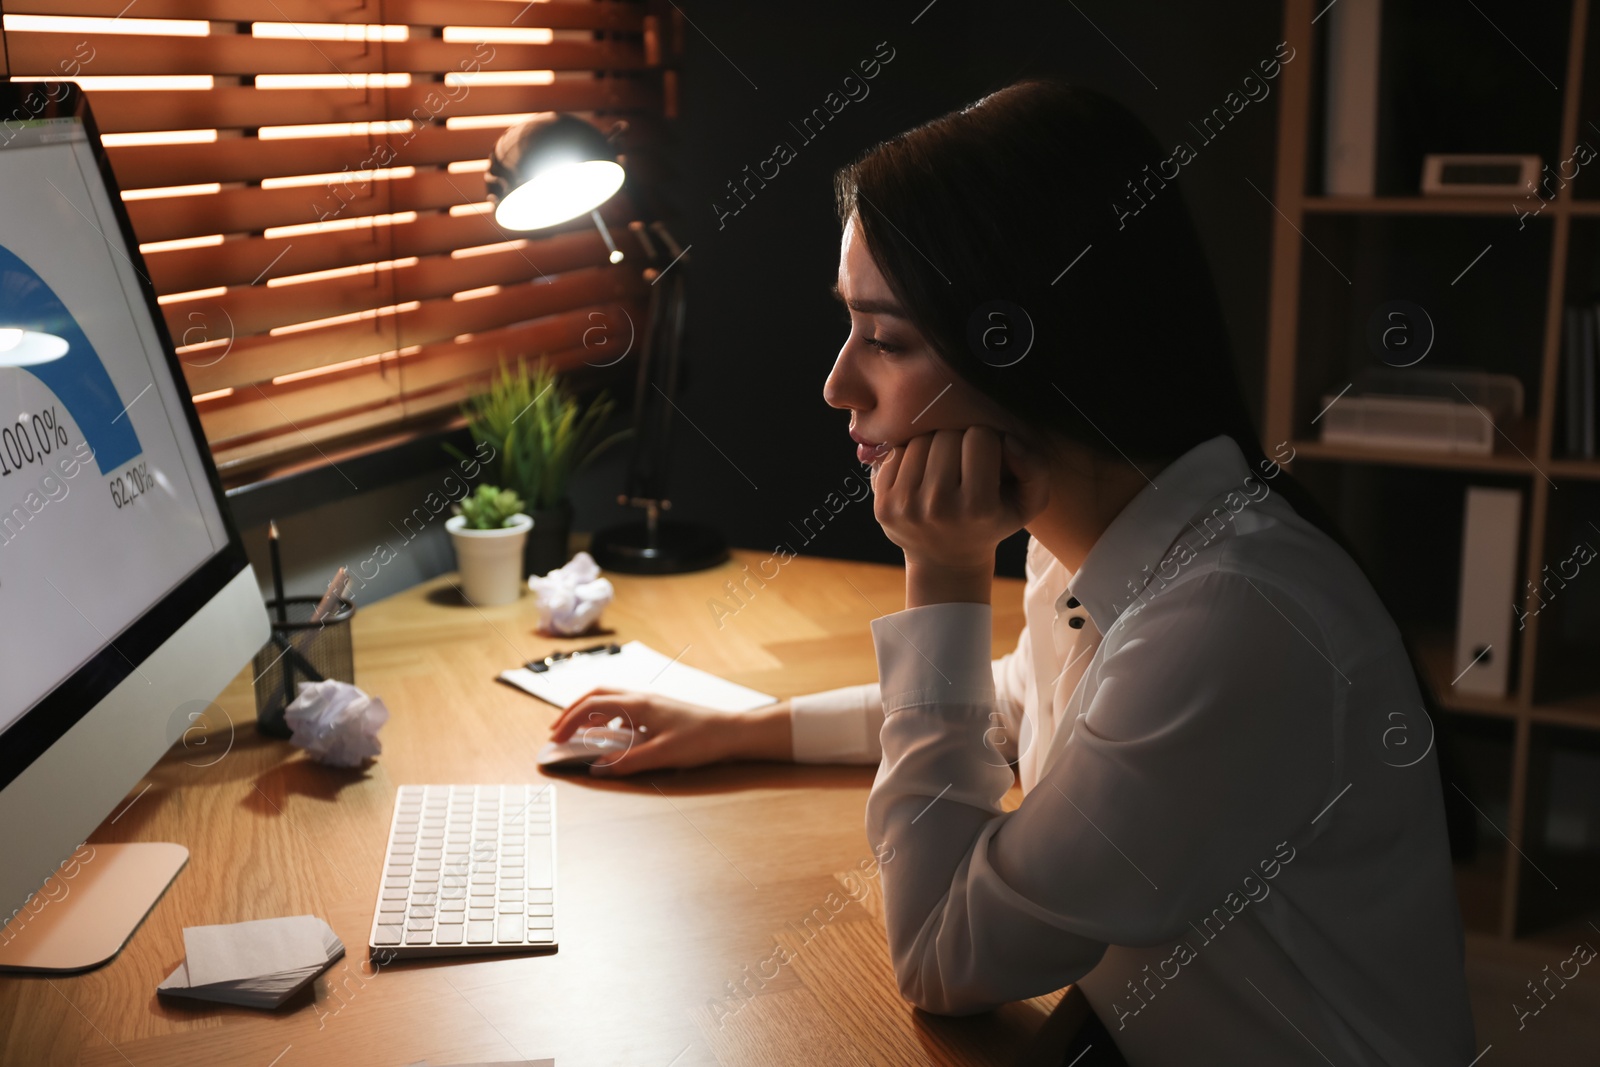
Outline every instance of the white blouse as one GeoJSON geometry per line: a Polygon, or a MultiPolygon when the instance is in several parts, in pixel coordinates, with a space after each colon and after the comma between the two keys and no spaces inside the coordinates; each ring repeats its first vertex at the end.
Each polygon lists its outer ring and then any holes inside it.
{"type": "Polygon", "coordinates": [[[882,855],[888,941],[902,995],[928,1012],[963,1015],[1078,983],[1129,1064],[1465,1065],[1476,1055],[1432,729],[1394,623],[1351,558],[1271,490],[1277,467],[1253,473],[1232,438],[1218,435],[1169,464],[1113,521],[1072,575],[1035,539],[1027,547],[1024,628],[1014,651],[991,663],[991,605],[949,602],[902,610],[871,622],[881,681],[793,698],[793,741],[797,761],[880,763],[865,812],[869,844],[882,855]],[[1025,797],[1009,814],[999,804],[1013,781],[1013,762],[1025,797]]]}

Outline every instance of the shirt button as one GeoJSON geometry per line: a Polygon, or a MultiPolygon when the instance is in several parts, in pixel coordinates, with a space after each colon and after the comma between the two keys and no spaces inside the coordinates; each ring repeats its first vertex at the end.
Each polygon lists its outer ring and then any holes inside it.
{"type": "Polygon", "coordinates": [[[1080,602],[1074,597],[1069,597],[1065,604],[1066,607],[1070,609],[1075,609],[1080,606],[1080,602]]]}
{"type": "Polygon", "coordinates": [[[1081,629],[1084,624],[1084,619],[1080,616],[1074,616],[1068,619],[1068,625],[1074,629],[1081,629]]]}

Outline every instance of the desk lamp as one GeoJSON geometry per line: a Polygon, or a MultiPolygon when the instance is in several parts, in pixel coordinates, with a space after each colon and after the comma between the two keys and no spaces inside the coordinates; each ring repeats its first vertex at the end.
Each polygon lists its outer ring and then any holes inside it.
{"type": "MultiPolygon", "coordinates": [[[[673,574],[706,569],[729,558],[725,542],[715,531],[697,524],[664,521],[659,513],[671,507],[665,488],[669,437],[678,375],[685,311],[684,283],[688,258],[661,221],[630,224],[648,261],[642,276],[651,283],[648,324],[643,332],[633,416],[634,436],[625,492],[618,496],[618,503],[645,509],[644,520],[595,532],[589,551],[601,568],[635,574],[673,574]]],[[[495,204],[495,223],[504,230],[525,231],[547,228],[588,213],[603,237],[612,265],[624,261],[597,209],[623,186],[626,173],[611,139],[627,127],[619,122],[608,135],[574,114],[557,113],[538,116],[506,130],[493,148],[486,176],[488,199],[495,204]]]]}
{"type": "Polygon", "coordinates": [[[10,366],[19,367],[53,361],[65,355],[69,346],[67,341],[52,334],[13,327],[0,327],[0,367],[10,366]]]}

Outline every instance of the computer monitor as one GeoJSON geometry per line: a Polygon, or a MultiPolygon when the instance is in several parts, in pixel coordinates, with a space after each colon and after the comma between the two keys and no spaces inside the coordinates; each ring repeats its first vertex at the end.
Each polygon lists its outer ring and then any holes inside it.
{"type": "Polygon", "coordinates": [[[96,845],[71,863],[71,880],[45,882],[119,803],[270,636],[265,606],[234,525],[172,342],[104,149],[82,93],[72,83],[0,82],[0,615],[0,919],[0,968],[81,970],[113,957],[188,856],[179,844],[96,845]]]}

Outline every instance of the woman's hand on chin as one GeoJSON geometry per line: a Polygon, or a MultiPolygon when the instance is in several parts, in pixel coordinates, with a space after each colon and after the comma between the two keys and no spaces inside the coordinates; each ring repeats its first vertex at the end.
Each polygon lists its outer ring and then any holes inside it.
{"type": "Polygon", "coordinates": [[[975,425],[964,429],[940,429],[914,437],[895,447],[873,466],[874,514],[888,537],[905,551],[908,573],[915,567],[929,574],[992,574],[996,546],[1039,514],[1048,502],[1048,481],[1043,463],[1030,452],[1024,452],[1018,440],[991,427],[975,425]]]}

